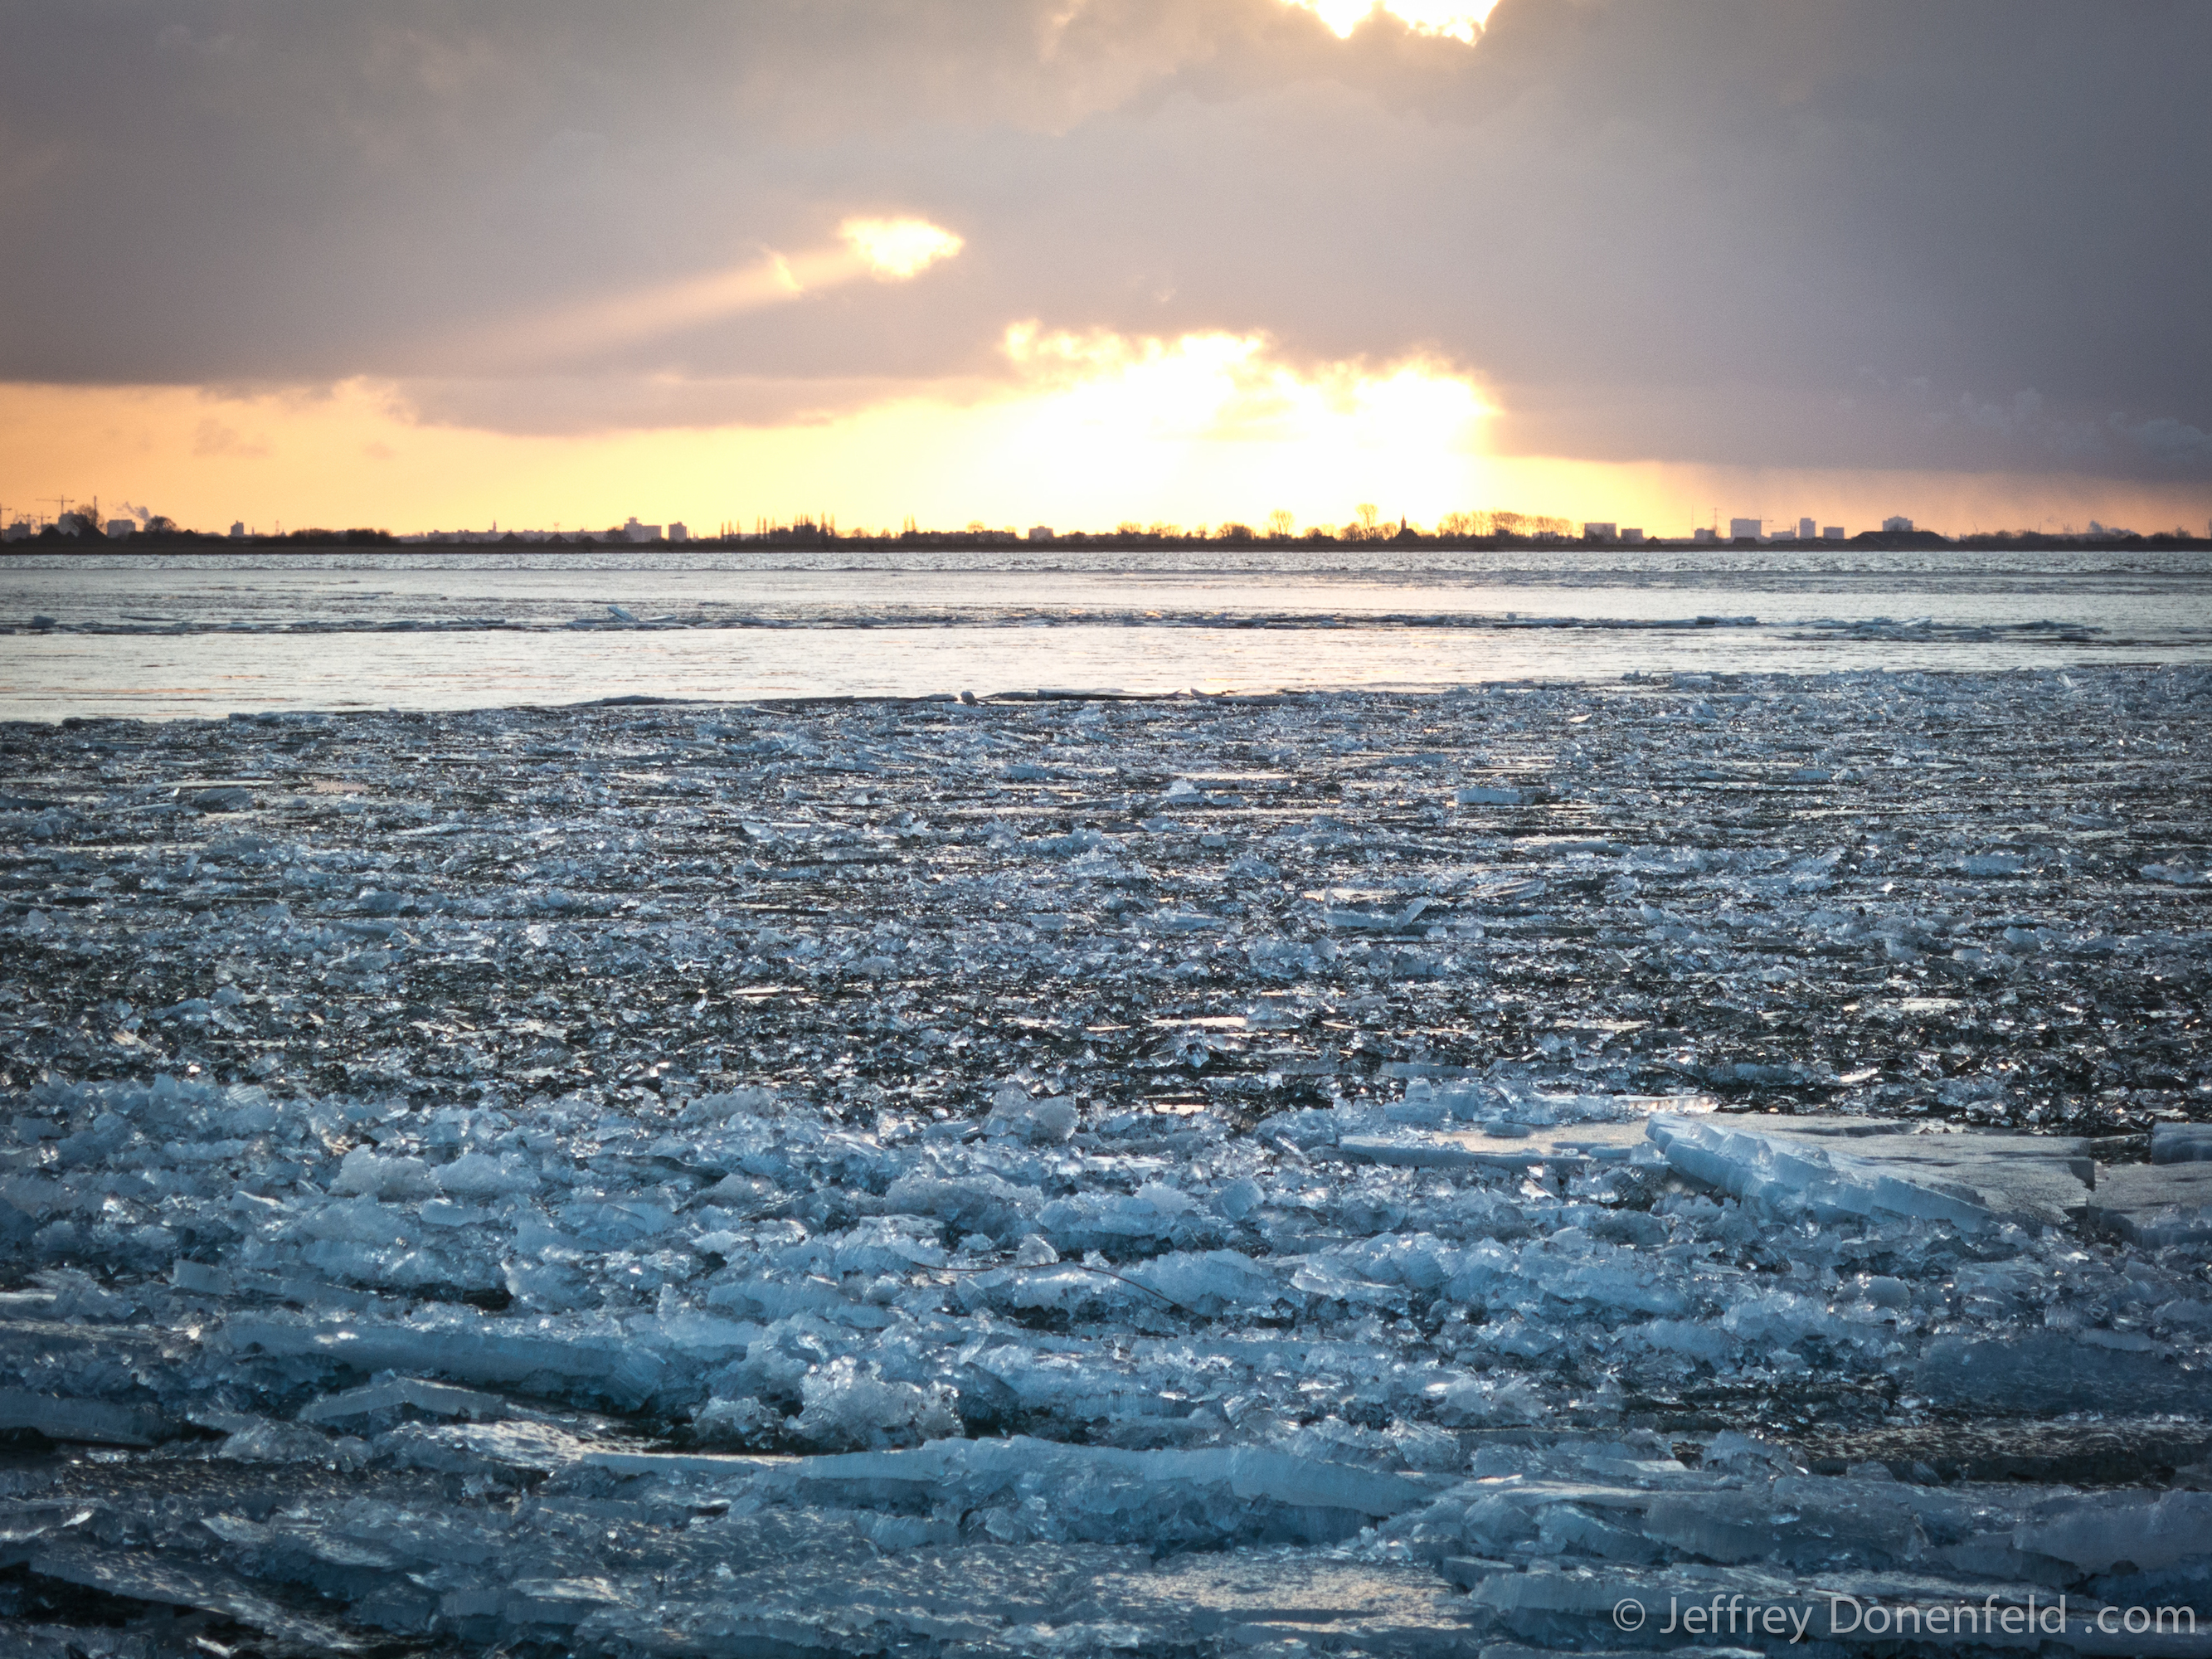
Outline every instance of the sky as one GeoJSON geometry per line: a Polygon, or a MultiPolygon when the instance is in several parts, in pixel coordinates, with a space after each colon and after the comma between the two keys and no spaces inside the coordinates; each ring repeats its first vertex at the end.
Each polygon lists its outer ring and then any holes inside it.
{"type": "Polygon", "coordinates": [[[1282,509],[1301,526],[1492,508],[1641,525],[1663,535],[1738,516],[1867,527],[1893,513],[1953,531],[2113,524],[2204,532],[2212,516],[2212,151],[2201,114],[2212,9],[2194,0],[0,0],[11,72],[0,110],[0,516],[51,514],[64,496],[199,526],[568,527],[683,519],[695,531],[827,513],[842,527],[1257,523],[1282,509]]]}

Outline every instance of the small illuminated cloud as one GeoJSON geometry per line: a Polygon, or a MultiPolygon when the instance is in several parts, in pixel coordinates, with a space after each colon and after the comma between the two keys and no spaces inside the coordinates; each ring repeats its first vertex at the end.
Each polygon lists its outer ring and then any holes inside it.
{"type": "Polygon", "coordinates": [[[1376,9],[1386,10],[1417,32],[1449,37],[1470,43],[1480,30],[1498,0],[1287,0],[1314,12],[1340,38],[1348,37],[1355,27],[1376,9]]]}
{"type": "Polygon", "coordinates": [[[911,277],[938,261],[955,256],[963,246],[962,238],[919,218],[852,218],[840,226],[840,236],[878,277],[897,280],[911,277]]]}

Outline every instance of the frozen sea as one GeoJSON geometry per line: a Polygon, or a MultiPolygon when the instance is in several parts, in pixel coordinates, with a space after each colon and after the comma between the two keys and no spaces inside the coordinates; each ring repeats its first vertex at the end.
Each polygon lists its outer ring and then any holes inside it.
{"type": "Polygon", "coordinates": [[[972,1656],[1049,1659],[1688,1654],[2212,1654],[2212,696],[2193,571],[2096,562],[2030,571],[1948,555],[1676,563],[1667,550],[1447,569],[1042,568],[960,556],[877,569],[685,561],[7,565],[12,720],[0,720],[0,1654],[90,1659],[972,1656]],[[1101,682],[1162,696],[994,696],[1101,682]]]}
{"type": "Polygon", "coordinates": [[[1670,547],[1477,550],[1322,549],[683,552],[10,556],[0,569],[0,718],[213,716],[241,710],[473,708],[565,704],[628,696],[716,700],[1071,689],[1212,692],[1612,678],[1631,673],[2002,669],[2212,661],[2212,558],[2199,551],[1800,550],[1670,547]]]}

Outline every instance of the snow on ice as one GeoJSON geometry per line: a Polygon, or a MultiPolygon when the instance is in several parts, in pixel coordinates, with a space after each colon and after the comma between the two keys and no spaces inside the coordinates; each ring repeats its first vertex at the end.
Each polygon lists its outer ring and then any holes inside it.
{"type": "Polygon", "coordinates": [[[1,987],[0,1628],[25,1653],[1519,1653],[1667,1646],[1610,1616],[1621,1597],[2039,1605],[2067,1596],[2074,1652],[2212,1652],[2212,1066],[2203,1048],[2207,901],[2201,867],[2211,684],[2196,672],[1776,678],[1401,696],[671,706],[8,727],[1,987]],[[2199,1635],[2108,1638],[2100,1607],[2189,1609],[2199,1635]]]}

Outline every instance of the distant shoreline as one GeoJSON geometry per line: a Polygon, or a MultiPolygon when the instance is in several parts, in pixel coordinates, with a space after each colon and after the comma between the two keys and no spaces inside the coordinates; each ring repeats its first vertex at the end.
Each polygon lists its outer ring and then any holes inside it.
{"type": "Polygon", "coordinates": [[[2212,537],[2163,532],[2117,537],[1990,532],[1948,537],[1930,532],[1865,532],[1843,540],[1793,538],[1694,540],[1651,538],[1638,542],[1565,536],[1443,536],[1407,531],[1370,539],[1328,535],[1231,538],[1112,532],[1074,532],[1031,538],[996,532],[911,532],[886,537],[808,532],[637,541],[618,537],[400,538],[383,532],[312,532],[307,535],[236,537],[210,533],[125,536],[40,534],[0,544],[0,555],[239,554],[617,552],[775,553],[844,549],[877,552],[910,549],[975,550],[1277,550],[1286,552],[1334,547],[1344,550],[1429,548],[1441,550],[1681,549],[1895,551],[1960,550],[2212,550],[2212,537]]]}

